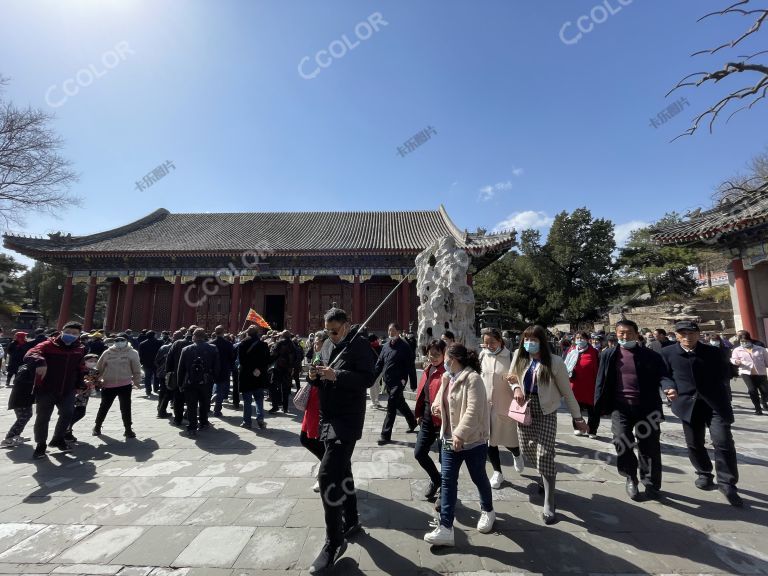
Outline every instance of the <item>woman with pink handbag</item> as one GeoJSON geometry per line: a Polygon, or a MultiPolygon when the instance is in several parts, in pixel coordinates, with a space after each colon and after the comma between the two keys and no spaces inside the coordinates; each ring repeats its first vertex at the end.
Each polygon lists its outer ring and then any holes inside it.
{"type": "Polygon", "coordinates": [[[519,406],[528,403],[531,425],[518,424],[518,431],[526,462],[535,463],[541,477],[544,496],[542,519],[548,525],[556,522],[556,510],[554,501],[556,469],[555,462],[555,443],[557,428],[557,412],[563,397],[577,429],[587,432],[587,424],[581,416],[580,409],[571,389],[565,362],[561,357],[550,352],[545,329],[540,326],[528,326],[521,336],[519,348],[515,351],[508,380],[512,386],[514,400],[519,406]]]}
{"type": "Polygon", "coordinates": [[[508,413],[513,397],[512,389],[506,378],[511,365],[511,351],[505,347],[500,330],[488,326],[481,331],[484,348],[480,356],[483,379],[489,404],[490,418],[490,433],[488,457],[494,471],[490,481],[492,488],[499,489],[504,482],[504,478],[501,467],[499,447],[504,446],[512,453],[515,470],[520,474],[524,469],[524,461],[520,450],[516,420],[508,413]]]}

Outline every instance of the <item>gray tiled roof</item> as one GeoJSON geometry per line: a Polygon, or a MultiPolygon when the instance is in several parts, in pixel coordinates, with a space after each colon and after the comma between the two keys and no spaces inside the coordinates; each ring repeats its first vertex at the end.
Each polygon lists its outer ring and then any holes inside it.
{"type": "Polygon", "coordinates": [[[276,212],[224,213],[171,213],[163,208],[126,226],[96,234],[78,237],[55,235],[48,238],[36,238],[8,235],[4,237],[5,246],[22,253],[116,254],[158,252],[226,252],[267,249],[274,253],[318,252],[420,252],[441,236],[454,236],[460,246],[470,249],[505,249],[513,244],[514,232],[481,236],[467,234],[455,227],[442,206],[437,211],[373,212],[276,212]]]}
{"type": "Polygon", "coordinates": [[[722,238],[740,231],[751,229],[768,222],[768,190],[764,193],[756,192],[734,201],[722,203],[716,207],[692,217],[687,221],[656,229],[652,231],[652,236],[655,241],[661,244],[688,244],[698,242],[713,243],[722,238]]]}

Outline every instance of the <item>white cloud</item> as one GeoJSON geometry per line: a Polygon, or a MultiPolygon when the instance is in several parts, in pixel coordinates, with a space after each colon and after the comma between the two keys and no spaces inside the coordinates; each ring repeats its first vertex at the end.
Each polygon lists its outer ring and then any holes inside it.
{"type": "Polygon", "coordinates": [[[515,212],[511,214],[504,220],[500,222],[494,227],[493,232],[498,232],[504,230],[514,229],[520,231],[527,229],[535,229],[542,230],[550,227],[553,222],[554,218],[549,216],[544,211],[530,211],[515,212]]]}
{"type": "Polygon", "coordinates": [[[517,177],[521,176],[524,172],[525,171],[521,168],[513,168],[512,172],[513,176],[517,177]]]}
{"type": "Polygon", "coordinates": [[[617,248],[623,247],[627,242],[632,231],[649,226],[650,224],[646,222],[637,220],[635,220],[622,224],[616,225],[615,228],[614,235],[617,248]]]}
{"type": "Polygon", "coordinates": [[[492,199],[496,194],[496,193],[511,190],[513,186],[511,181],[504,182],[499,182],[493,185],[487,185],[479,189],[479,199],[482,201],[488,201],[492,199]]]}

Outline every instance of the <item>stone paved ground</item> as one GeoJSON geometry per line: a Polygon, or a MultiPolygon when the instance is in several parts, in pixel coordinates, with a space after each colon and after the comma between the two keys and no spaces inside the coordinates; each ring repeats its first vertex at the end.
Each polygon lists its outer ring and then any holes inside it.
{"type": "MultiPolygon", "coordinates": [[[[120,576],[304,574],[323,540],[321,503],[311,489],[316,462],[298,443],[300,420],[295,416],[272,416],[268,432],[241,430],[236,412],[225,408],[224,417],[193,441],[154,415],[154,402],[141,398],[137,390],[133,405],[137,440],[124,441],[116,404],[99,439],[89,436],[96,408],[94,400],[76,432],[81,441],[73,453],[33,462],[31,445],[0,453],[0,573],[116,574],[120,576]]],[[[742,511],[730,508],[717,492],[700,492],[693,487],[691,469],[684,452],[680,424],[669,417],[663,433],[665,499],[661,502],[632,503],[625,497],[622,483],[610,465],[612,448],[606,440],[608,428],[603,422],[600,441],[573,437],[566,416],[561,417],[558,440],[558,508],[562,521],[550,528],[540,522],[541,497],[533,490],[531,470],[519,475],[512,471],[510,454],[502,453],[508,482],[494,494],[497,522],[493,533],[481,536],[474,528],[479,512],[476,492],[462,471],[455,549],[431,550],[421,539],[434,512],[420,496],[426,481],[412,457],[413,435],[406,435],[400,418],[394,444],[381,449],[375,443],[384,412],[369,411],[364,439],[357,446],[354,466],[365,533],[357,537],[332,573],[343,575],[367,574],[426,575],[457,573],[481,575],[519,573],[731,573],[768,574],[768,498],[766,489],[768,454],[765,438],[768,417],[752,416],[741,383],[734,381],[738,419],[735,429],[742,480],[740,486],[747,505],[742,511]]],[[[0,427],[6,431],[12,419],[8,412],[0,414],[0,427]]],[[[7,405],[7,390],[0,390],[0,405],[7,405]]]]}

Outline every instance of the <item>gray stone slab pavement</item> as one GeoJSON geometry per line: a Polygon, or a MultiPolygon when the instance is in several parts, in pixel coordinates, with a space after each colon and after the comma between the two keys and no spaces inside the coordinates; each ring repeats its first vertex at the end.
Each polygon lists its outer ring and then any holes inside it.
{"type": "MultiPolygon", "coordinates": [[[[213,427],[192,440],[155,414],[155,401],[144,399],[137,390],[132,402],[137,439],[124,441],[116,404],[107,418],[102,438],[89,435],[99,399],[92,399],[87,417],[76,425],[77,447],[67,455],[51,450],[47,459],[32,460],[32,443],[0,453],[0,574],[98,574],[124,576],[257,576],[306,574],[325,537],[320,497],[311,490],[318,461],[299,444],[300,415],[270,415],[266,432],[239,428],[240,415],[226,404],[222,418],[212,418],[213,427]]],[[[461,474],[456,519],[456,548],[434,550],[421,540],[435,514],[432,504],[423,500],[426,477],[412,457],[415,436],[406,433],[404,420],[399,416],[392,444],[381,448],[376,444],[385,411],[369,408],[363,439],[358,443],[353,460],[363,532],[353,540],[332,575],[443,575],[489,576],[513,574],[768,574],[767,417],[754,416],[741,381],[733,381],[737,419],[734,426],[745,509],[732,509],[718,493],[696,490],[679,421],[668,413],[663,428],[664,496],[661,501],[632,502],[625,497],[623,480],[616,474],[608,422],[602,422],[599,440],[573,436],[568,415],[560,414],[557,446],[559,523],[545,528],[540,519],[542,503],[531,468],[518,475],[511,466],[511,454],[501,450],[506,482],[493,496],[497,519],[492,534],[479,534],[475,528],[479,515],[478,495],[464,470],[461,474]]],[[[11,411],[0,414],[0,430],[7,430],[13,419],[11,411]]],[[[8,389],[0,389],[0,405],[7,404],[8,389]]]]}

